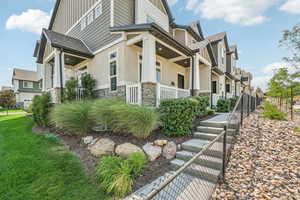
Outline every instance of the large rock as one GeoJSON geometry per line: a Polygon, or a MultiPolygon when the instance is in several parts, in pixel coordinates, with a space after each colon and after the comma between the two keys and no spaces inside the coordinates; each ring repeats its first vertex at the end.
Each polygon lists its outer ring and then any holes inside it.
{"type": "Polygon", "coordinates": [[[114,152],[115,143],[111,140],[110,139],[106,139],[104,138],[99,140],[93,144],[89,145],[88,148],[90,150],[91,154],[95,156],[96,157],[100,157],[106,155],[112,155],[114,152]]]}
{"type": "Polygon", "coordinates": [[[168,142],[168,140],[156,140],[155,139],[154,144],[158,146],[163,146],[167,144],[168,142]]]}
{"type": "Polygon", "coordinates": [[[154,146],[150,143],[148,143],[144,145],[143,148],[144,151],[147,155],[149,160],[152,161],[156,160],[162,153],[162,148],[158,146],[154,146]]]}
{"type": "Polygon", "coordinates": [[[169,142],[165,147],[164,145],[163,152],[163,157],[165,157],[167,159],[173,159],[175,156],[177,151],[177,147],[176,143],[172,142],[169,142]]]}
{"type": "Polygon", "coordinates": [[[143,150],[139,147],[133,144],[129,143],[123,143],[125,144],[118,145],[116,148],[115,153],[120,156],[124,158],[128,158],[131,154],[136,153],[140,153],[144,155],[144,154],[143,150]]]}

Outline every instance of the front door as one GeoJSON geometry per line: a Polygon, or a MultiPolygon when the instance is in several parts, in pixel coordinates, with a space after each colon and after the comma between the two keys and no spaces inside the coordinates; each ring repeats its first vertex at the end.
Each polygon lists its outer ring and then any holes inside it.
{"type": "Polygon", "coordinates": [[[184,76],[180,74],[178,74],[178,88],[183,89],[184,89],[184,76]]]}

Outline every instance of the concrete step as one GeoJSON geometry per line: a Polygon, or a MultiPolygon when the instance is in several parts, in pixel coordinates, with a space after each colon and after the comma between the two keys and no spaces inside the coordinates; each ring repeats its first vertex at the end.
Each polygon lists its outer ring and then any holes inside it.
{"type": "MultiPolygon", "coordinates": [[[[196,159],[195,163],[196,163],[203,166],[211,168],[218,170],[220,170],[222,167],[222,159],[220,158],[204,155],[203,155],[196,159]]],[[[185,151],[178,151],[176,154],[176,158],[181,160],[188,161],[193,158],[196,154],[195,152],[185,151]]]]}
{"type": "MultiPolygon", "coordinates": [[[[194,138],[205,140],[207,140],[211,141],[215,139],[218,135],[217,134],[205,133],[199,132],[195,132],[194,134],[194,138]]],[[[227,135],[227,143],[231,143],[233,138],[233,137],[229,135],[228,137],[227,135]]],[[[223,137],[222,137],[217,141],[222,142],[223,142],[223,137]]]]}
{"type": "MultiPolygon", "coordinates": [[[[217,134],[221,134],[224,130],[224,128],[209,127],[205,126],[198,126],[197,129],[198,132],[208,133],[217,134]]],[[[235,130],[233,129],[228,129],[227,132],[228,135],[233,135],[235,132],[235,130]]]]}
{"type": "MultiPolygon", "coordinates": [[[[186,174],[188,174],[204,180],[208,181],[212,183],[217,183],[221,171],[203,166],[195,164],[193,164],[187,168],[184,172],[186,174]]],[[[178,169],[184,165],[186,161],[178,159],[175,159],[171,161],[171,166],[174,170],[178,169]]]]}
{"type": "Polygon", "coordinates": [[[217,121],[205,120],[207,121],[202,121],[200,122],[200,126],[212,127],[219,128],[224,128],[224,127],[226,124],[226,122],[222,121],[224,122],[220,121],[222,122],[217,121]]]}
{"type": "MultiPolygon", "coordinates": [[[[182,144],[182,149],[188,151],[195,152],[197,153],[201,151],[203,147],[207,145],[210,141],[198,139],[192,139],[187,141],[182,144]]],[[[214,157],[222,158],[223,154],[223,143],[219,142],[215,142],[206,152],[205,150],[204,154],[207,155],[214,157]]],[[[230,148],[230,144],[229,144],[226,146],[227,150],[230,148]]]]}

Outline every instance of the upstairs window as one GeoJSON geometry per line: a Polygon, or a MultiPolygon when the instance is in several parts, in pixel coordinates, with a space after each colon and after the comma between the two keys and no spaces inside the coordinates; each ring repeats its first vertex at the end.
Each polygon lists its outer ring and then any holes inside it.
{"type": "Polygon", "coordinates": [[[102,2],[98,4],[95,9],[95,19],[99,17],[102,13],[102,2]]]}
{"type": "Polygon", "coordinates": [[[94,14],[92,10],[88,15],[87,18],[87,25],[90,25],[92,23],[94,19],[94,14]]]}
{"type": "Polygon", "coordinates": [[[24,81],[23,83],[23,87],[26,88],[33,88],[33,82],[28,81],[24,81]]]}
{"type": "Polygon", "coordinates": [[[110,70],[109,68],[110,74],[110,90],[112,91],[116,91],[117,89],[117,52],[114,52],[109,55],[109,64],[110,70]]]}
{"type": "Polygon", "coordinates": [[[161,81],[161,63],[160,62],[156,62],[156,78],[158,83],[162,82],[161,81]]]}
{"type": "Polygon", "coordinates": [[[226,93],[230,93],[231,91],[231,85],[230,84],[226,84],[226,93]]]}
{"type": "Polygon", "coordinates": [[[87,24],[86,17],[84,17],[81,21],[81,30],[84,30],[86,28],[87,24]]]}

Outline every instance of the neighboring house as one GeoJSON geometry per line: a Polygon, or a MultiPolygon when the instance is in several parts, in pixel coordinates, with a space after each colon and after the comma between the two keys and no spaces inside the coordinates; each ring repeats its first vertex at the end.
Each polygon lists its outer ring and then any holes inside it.
{"type": "Polygon", "coordinates": [[[35,95],[40,95],[42,91],[42,83],[38,73],[37,72],[20,69],[14,69],[13,71],[13,75],[12,79],[13,89],[16,96],[16,100],[18,108],[28,108],[31,103],[35,95]]]}
{"type": "Polygon", "coordinates": [[[225,89],[225,98],[229,98],[236,97],[237,95],[237,82],[241,80],[234,76],[236,69],[236,63],[239,58],[238,57],[238,53],[237,46],[235,45],[229,47],[229,52],[227,52],[227,60],[225,76],[225,82],[226,80],[225,89]]]}
{"type": "Polygon", "coordinates": [[[176,24],[169,8],[166,0],[91,0],[85,1],[57,0],[49,27],[42,31],[41,38],[37,43],[34,54],[38,63],[42,66],[43,90],[50,92],[54,103],[59,103],[66,81],[71,77],[79,78],[86,74],[92,75],[97,81],[96,91],[99,97],[118,97],[131,104],[140,104],[152,106],[158,106],[162,99],[186,97],[193,95],[211,96],[212,87],[211,82],[217,75],[224,78],[218,78],[218,84],[223,84],[217,92],[225,97],[225,84],[226,56],[229,49],[225,32],[221,39],[223,46],[222,52],[214,52],[213,45],[210,40],[204,38],[199,22],[195,22],[189,25],[180,25],[176,24]],[[221,75],[217,74],[220,70],[221,75]],[[222,56],[223,60],[219,60],[222,56]]]}
{"type": "Polygon", "coordinates": [[[14,89],[10,86],[0,86],[0,91],[9,91],[14,89]]]}

